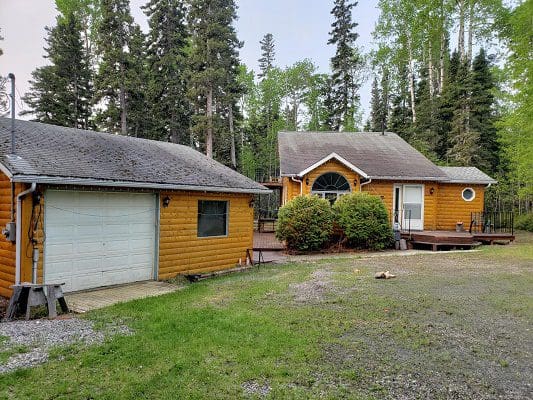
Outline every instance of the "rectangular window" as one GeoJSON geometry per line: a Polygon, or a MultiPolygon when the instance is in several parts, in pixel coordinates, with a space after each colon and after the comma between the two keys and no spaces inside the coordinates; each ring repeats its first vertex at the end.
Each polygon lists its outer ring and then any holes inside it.
{"type": "Polygon", "coordinates": [[[228,232],[228,201],[216,201],[198,200],[198,229],[197,233],[199,237],[227,236],[228,232]]]}

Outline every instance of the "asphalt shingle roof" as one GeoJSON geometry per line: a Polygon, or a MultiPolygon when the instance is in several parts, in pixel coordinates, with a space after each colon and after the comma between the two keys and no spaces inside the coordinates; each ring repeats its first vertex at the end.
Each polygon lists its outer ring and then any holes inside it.
{"type": "Polygon", "coordinates": [[[322,132],[280,132],[278,136],[281,174],[285,176],[294,176],[333,153],[335,153],[365,173],[371,178],[379,179],[447,181],[448,177],[445,173],[419,152],[397,135],[393,133],[370,133],[366,132],[356,133],[322,132]]]}
{"type": "Polygon", "coordinates": [[[34,178],[37,182],[70,183],[93,182],[110,186],[114,183],[121,183],[121,186],[144,187],[233,192],[268,192],[268,189],[252,180],[188,147],[169,143],[75,129],[19,120],[16,122],[16,158],[9,155],[11,143],[10,119],[0,117],[0,162],[13,176],[13,181],[27,181],[34,178]]]}
{"type": "Polygon", "coordinates": [[[494,184],[498,182],[492,178],[475,167],[439,167],[449,178],[451,183],[459,183],[482,184],[494,184]]]}

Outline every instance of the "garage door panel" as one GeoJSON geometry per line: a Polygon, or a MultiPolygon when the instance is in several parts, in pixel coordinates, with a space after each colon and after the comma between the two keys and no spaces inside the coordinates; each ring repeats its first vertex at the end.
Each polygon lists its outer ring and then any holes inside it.
{"type": "Polygon", "coordinates": [[[134,239],[130,242],[130,243],[132,247],[131,248],[132,252],[137,252],[140,250],[148,250],[150,246],[147,242],[147,237],[142,237],[134,239]]]}
{"type": "MultiPolygon", "coordinates": [[[[70,255],[74,254],[74,245],[73,243],[51,244],[53,243],[48,244],[47,242],[46,247],[47,258],[48,257],[52,258],[59,256],[63,259],[63,255],[70,255]]],[[[47,241],[51,240],[51,238],[47,238],[47,241]]]]}
{"type": "Polygon", "coordinates": [[[149,258],[148,254],[144,253],[141,253],[137,254],[131,254],[130,257],[130,262],[134,265],[143,265],[150,261],[149,258]]]}
{"type": "Polygon", "coordinates": [[[65,238],[72,237],[75,231],[75,227],[71,225],[54,225],[52,230],[49,232],[47,232],[47,238],[53,238],[51,239],[60,238],[65,238]]]}
{"type": "Polygon", "coordinates": [[[112,222],[107,224],[106,233],[105,231],[106,236],[110,236],[112,237],[116,235],[127,234],[125,235],[129,234],[130,229],[128,224],[124,224],[122,221],[118,223],[114,223],[112,222]]]}
{"type": "Polygon", "coordinates": [[[59,261],[55,262],[53,261],[50,263],[52,268],[53,272],[50,273],[50,276],[59,276],[69,272],[72,268],[72,262],[65,261],[63,262],[59,261]]]}
{"type": "MultiPolygon", "coordinates": [[[[110,241],[105,243],[104,250],[107,256],[114,255],[126,255],[126,256],[130,253],[131,249],[131,243],[128,241],[110,241]]],[[[151,250],[149,245],[146,249],[147,250],[151,250]]]]}
{"type": "Polygon", "coordinates": [[[45,244],[45,282],[66,282],[65,291],[72,291],[108,285],[151,279],[153,275],[153,269],[155,246],[155,196],[151,194],[51,191],[45,193],[45,229],[47,237],[45,244]]]}

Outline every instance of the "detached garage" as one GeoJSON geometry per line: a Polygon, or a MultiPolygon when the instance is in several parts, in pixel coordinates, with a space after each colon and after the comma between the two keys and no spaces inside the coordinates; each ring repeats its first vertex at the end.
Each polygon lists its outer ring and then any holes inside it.
{"type": "Polygon", "coordinates": [[[66,292],[153,279],[167,279],[179,274],[204,272],[231,268],[246,261],[247,249],[251,249],[253,241],[253,194],[269,192],[266,188],[188,147],[173,144],[17,120],[15,132],[15,154],[11,154],[10,120],[0,117],[0,225],[6,228],[0,240],[0,296],[11,296],[11,285],[22,282],[63,283],[66,292]]]}

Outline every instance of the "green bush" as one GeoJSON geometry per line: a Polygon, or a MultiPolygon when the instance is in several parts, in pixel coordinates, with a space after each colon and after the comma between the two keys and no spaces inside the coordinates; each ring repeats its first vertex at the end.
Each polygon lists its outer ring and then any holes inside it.
{"type": "Polygon", "coordinates": [[[533,232],[533,213],[530,213],[521,215],[515,217],[514,224],[515,229],[524,230],[529,232],[533,232]]]}
{"type": "Polygon", "coordinates": [[[321,249],[328,241],[332,232],[333,226],[333,212],[328,201],[317,196],[298,196],[279,209],[276,233],[277,239],[284,241],[289,249],[304,251],[321,249]]]}
{"type": "Polygon", "coordinates": [[[341,197],[333,206],[337,223],[343,230],[349,244],[356,248],[378,250],[386,248],[392,245],[393,241],[393,235],[388,213],[385,206],[380,198],[366,193],[353,193],[341,197]]]}

